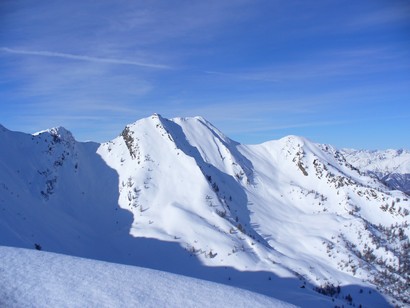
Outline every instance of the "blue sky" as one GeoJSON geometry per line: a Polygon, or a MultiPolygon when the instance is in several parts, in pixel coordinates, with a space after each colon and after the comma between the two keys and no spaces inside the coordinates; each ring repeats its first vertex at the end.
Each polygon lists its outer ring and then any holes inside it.
{"type": "Polygon", "coordinates": [[[156,112],[166,117],[202,115],[231,138],[243,143],[258,143],[291,134],[304,136],[316,142],[330,143],[338,147],[369,148],[410,148],[410,3],[404,0],[316,1],[235,0],[225,1],[102,1],[78,0],[34,1],[2,0],[0,6],[0,123],[9,129],[30,132],[61,125],[71,130],[78,140],[108,141],[118,135],[125,125],[156,112]]]}

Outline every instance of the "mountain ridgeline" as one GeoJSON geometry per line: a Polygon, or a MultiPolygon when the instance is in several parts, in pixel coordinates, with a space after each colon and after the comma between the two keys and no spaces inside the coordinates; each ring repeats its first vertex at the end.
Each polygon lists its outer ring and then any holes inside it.
{"type": "Polygon", "coordinates": [[[316,144],[302,137],[291,136],[257,145],[242,145],[230,139],[202,117],[166,119],[155,114],[127,126],[117,138],[105,143],[77,142],[68,130],[59,127],[31,135],[12,131],[0,126],[0,245],[32,248],[119,263],[143,266],[242,287],[302,306],[323,306],[347,304],[376,306],[383,305],[405,305],[410,303],[410,250],[409,151],[394,152],[395,162],[387,151],[383,161],[381,152],[338,150],[329,145],[316,144]]]}

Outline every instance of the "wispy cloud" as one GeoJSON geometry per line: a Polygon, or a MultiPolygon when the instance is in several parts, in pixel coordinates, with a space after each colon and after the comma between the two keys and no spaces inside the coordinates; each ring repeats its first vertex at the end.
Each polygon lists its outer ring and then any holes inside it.
{"type": "Polygon", "coordinates": [[[345,27],[350,27],[353,29],[376,26],[382,26],[388,24],[395,24],[403,22],[408,23],[410,15],[410,6],[407,2],[390,3],[390,5],[377,10],[370,11],[360,15],[361,16],[356,16],[347,23],[345,27]]]}
{"type": "Polygon", "coordinates": [[[349,121],[341,120],[336,120],[334,121],[323,121],[301,122],[296,122],[280,125],[271,125],[264,123],[266,125],[255,126],[244,128],[242,126],[242,129],[238,128],[234,133],[263,132],[281,130],[286,130],[296,128],[320,127],[327,126],[341,125],[349,123],[349,121]]]}
{"type": "MultiPolygon", "coordinates": [[[[320,0],[315,3],[241,0],[227,1],[212,0],[206,1],[102,1],[84,0],[80,1],[39,1],[29,6],[6,0],[1,20],[0,67],[1,122],[6,126],[13,124],[42,129],[55,125],[63,125],[73,130],[80,139],[107,139],[103,135],[115,136],[124,125],[157,111],[166,117],[202,115],[226,133],[238,134],[238,139],[250,134],[259,140],[267,140],[276,134],[317,132],[317,136],[339,130],[348,135],[351,122],[342,129],[338,120],[360,121],[366,115],[372,117],[379,112],[387,116],[408,113],[409,53],[404,37],[409,5],[403,8],[367,0],[346,5],[343,1],[331,2],[320,0]]],[[[367,121],[370,133],[381,125],[367,121]]],[[[396,129],[392,135],[409,129],[407,123],[405,129],[396,129]]],[[[403,120],[390,123],[390,127],[397,126],[403,120]]]]}
{"type": "Polygon", "coordinates": [[[0,47],[0,51],[15,54],[30,55],[46,57],[54,57],[75,60],[91,62],[98,62],[112,64],[129,65],[152,68],[159,69],[170,69],[171,67],[166,65],[160,64],[156,64],[144,62],[140,62],[122,59],[105,58],[95,57],[83,55],[77,55],[73,54],[56,52],[46,51],[39,51],[29,50],[17,49],[6,47],[0,47]]]}
{"type": "Polygon", "coordinates": [[[309,62],[305,61],[297,61],[278,63],[274,63],[258,67],[251,67],[239,69],[237,68],[233,71],[221,71],[211,70],[202,72],[208,75],[213,75],[223,80],[234,79],[240,81],[255,81],[279,84],[285,82],[328,81],[348,77],[360,78],[364,76],[379,74],[383,74],[387,72],[403,71],[410,68],[410,64],[408,60],[408,52],[397,50],[390,46],[379,47],[379,46],[353,47],[341,49],[328,49],[316,51],[309,54],[309,62]]]}
{"type": "Polygon", "coordinates": [[[272,82],[278,82],[279,78],[273,76],[269,76],[273,74],[259,73],[227,73],[215,71],[204,71],[205,74],[214,75],[218,75],[224,77],[236,78],[236,79],[253,81],[272,82]]]}

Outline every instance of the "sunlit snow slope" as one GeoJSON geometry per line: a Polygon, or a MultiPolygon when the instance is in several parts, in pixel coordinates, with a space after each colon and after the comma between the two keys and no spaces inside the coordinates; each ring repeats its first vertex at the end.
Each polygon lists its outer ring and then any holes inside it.
{"type": "Polygon", "coordinates": [[[317,145],[301,137],[291,136],[259,145],[245,146],[230,140],[202,117],[166,119],[157,114],[126,126],[121,135],[109,142],[101,144],[76,142],[67,130],[59,128],[32,135],[12,132],[0,127],[0,244],[22,247],[28,247],[127,264],[139,265],[238,286],[275,297],[302,306],[333,306],[331,295],[335,301],[382,307],[388,302],[405,303],[409,301],[409,232],[408,224],[410,205],[407,195],[399,191],[393,191],[376,178],[370,177],[347,161],[343,153],[327,145],[317,145]]]}

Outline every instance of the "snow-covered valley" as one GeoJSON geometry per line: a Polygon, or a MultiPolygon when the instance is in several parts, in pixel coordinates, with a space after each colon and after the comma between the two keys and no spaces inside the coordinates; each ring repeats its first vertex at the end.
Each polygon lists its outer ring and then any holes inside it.
{"type": "MultiPolygon", "coordinates": [[[[331,307],[352,304],[373,307],[408,304],[410,299],[409,285],[410,261],[409,223],[410,203],[406,193],[388,186],[377,177],[369,175],[369,171],[353,151],[339,151],[331,146],[316,144],[302,137],[291,136],[257,145],[241,145],[222,134],[218,129],[201,117],[166,119],[157,114],[126,126],[118,138],[102,144],[77,142],[65,128],[50,129],[33,135],[10,131],[0,125],[0,245],[35,249],[129,265],[139,266],[207,280],[245,289],[303,307],[331,307]]],[[[400,163],[410,169],[408,160],[402,159],[400,163]]],[[[0,256],[11,253],[3,249],[0,256]]]]}

